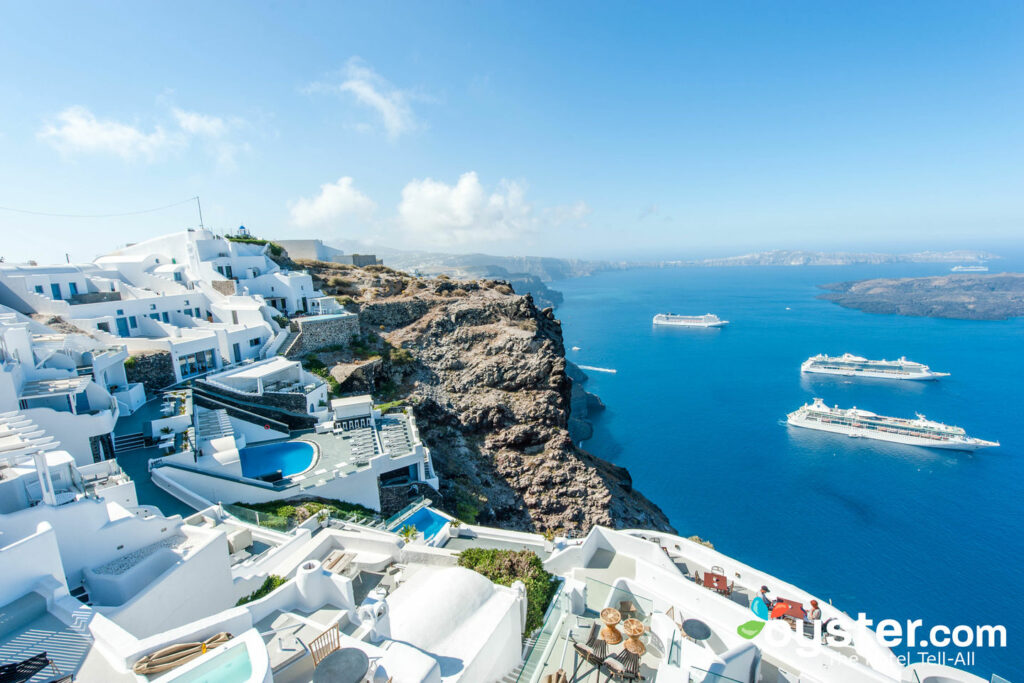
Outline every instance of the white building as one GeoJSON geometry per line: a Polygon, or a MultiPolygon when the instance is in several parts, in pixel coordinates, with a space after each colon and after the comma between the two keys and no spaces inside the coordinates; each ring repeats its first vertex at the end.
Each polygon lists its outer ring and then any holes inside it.
{"type": "Polygon", "coordinates": [[[0,413],[19,411],[53,436],[75,455],[81,465],[113,458],[111,433],[119,416],[132,414],[146,399],[141,384],[127,382],[124,363],[128,355],[123,346],[108,347],[84,335],[60,333],[7,309],[0,310],[0,413]]]}
{"type": "MultiPolygon", "coordinates": [[[[368,395],[334,400],[330,404],[331,419],[317,423],[315,431],[292,438],[286,425],[258,415],[244,416],[237,410],[197,409],[194,421],[194,447],[151,460],[151,476],[156,483],[187,502],[194,495],[213,502],[257,502],[303,496],[313,496],[359,504],[376,511],[381,509],[381,493],[391,487],[407,489],[420,483],[436,491],[439,484],[428,449],[422,442],[411,411],[401,410],[381,414],[368,395]]],[[[240,386],[255,381],[245,370],[216,381],[228,380],[240,386]]],[[[288,371],[283,360],[256,367],[273,373],[288,371]]],[[[301,400],[309,400],[308,394],[300,393],[301,400]]]]}

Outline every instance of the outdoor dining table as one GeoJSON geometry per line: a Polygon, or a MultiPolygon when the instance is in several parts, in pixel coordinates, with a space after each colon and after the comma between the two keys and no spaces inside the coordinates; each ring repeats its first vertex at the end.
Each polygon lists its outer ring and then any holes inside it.
{"type": "Polygon", "coordinates": [[[369,669],[369,659],[365,652],[357,648],[342,648],[327,655],[314,670],[313,683],[360,683],[366,675],[369,669]]]}
{"type": "Polygon", "coordinates": [[[610,645],[614,645],[622,642],[622,634],[616,629],[616,625],[621,621],[621,613],[616,608],[608,607],[602,610],[600,614],[600,619],[604,625],[600,632],[600,638],[610,645]]]}
{"type": "Polygon", "coordinates": [[[780,598],[776,600],[773,610],[779,606],[782,605],[786,606],[786,611],[778,615],[779,618],[802,619],[806,618],[806,612],[801,603],[780,598]]]}
{"type": "Polygon", "coordinates": [[[643,624],[640,620],[633,618],[625,620],[622,624],[622,628],[628,637],[623,645],[624,649],[634,654],[643,655],[646,651],[646,647],[640,639],[640,636],[645,632],[645,628],[643,624]]]}
{"type": "Polygon", "coordinates": [[[710,628],[707,624],[700,620],[691,618],[683,621],[682,626],[683,632],[686,636],[695,641],[701,641],[709,639],[712,633],[710,628]]]}
{"type": "Polygon", "coordinates": [[[703,576],[703,586],[721,593],[726,593],[728,590],[728,581],[726,576],[708,571],[703,576]]]}

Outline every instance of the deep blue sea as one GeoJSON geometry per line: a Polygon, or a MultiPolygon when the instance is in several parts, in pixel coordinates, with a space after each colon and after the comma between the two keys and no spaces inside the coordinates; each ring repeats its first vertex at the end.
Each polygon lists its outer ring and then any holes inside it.
{"type": "MultiPolygon", "coordinates": [[[[616,369],[616,375],[590,371],[587,388],[607,403],[584,449],[630,469],[635,487],[661,507],[681,534],[708,538],[721,551],[829,599],[851,615],[864,611],[871,619],[923,619],[924,625],[1003,624],[1009,636],[1006,649],[976,649],[974,672],[986,678],[994,672],[1020,683],[1024,676],[1024,318],[1003,322],[945,320],[868,314],[816,299],[819,284],[845,280],[949,273],[947,264],[903,264],[886,266],[645,269],[605,273],[551,284],[566,296],[559,310],[568,358],[579,364],[616,369]],[[971,454],[910,447],[786,427],[785,415],[816,396],[844,407],[855,406],[882,414],[911,417],[916,413],[965,428],[970,435],[1001,442],[1001,446],[971,454]],[[952,375],[937,382],[890,382],[800,375],[799,364],[812,354],[848,352],[872,358],[907,357],[952,375]],[[712,330],[654,328],[650,319],[657,312],[715,313],[732,324],[712,330]]],[[[1001,271],[1018,265],[999,261],[1001,271]]]]}

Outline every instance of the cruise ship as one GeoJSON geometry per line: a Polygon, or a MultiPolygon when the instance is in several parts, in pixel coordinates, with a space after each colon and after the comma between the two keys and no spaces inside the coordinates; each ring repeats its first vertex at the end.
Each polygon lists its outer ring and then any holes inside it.
{"type": "Polygon", "coordinates": [[[957,265],[950,270],[953,272],[964,272],[969,273],[988,272],[989,270],[987,266],[981,265],[957,265]]]}
{"type": "Polygon", "coordinates": [[[677,326],[688,327],[700,327],[704,328],[713,327],[720,327],[728,324],[728,321],[722,320],[716,315],[710,313],[700,316],[688,316],[669,313],[662,313],[654,316],[653,321],[655,325],[677,326]]]}
{"type": "Polygon", "coordinates": [[[801,366],[801,371],[807,373],[826,374],[900,380],[935,380],[950,374],[932,371],[927,365],[908,360],[904,357],[894,361],[882,360],[871,360],[847,353],[840,356],[832,357],[825,354],[819,354],[804,361],[801,366]]]}
{"type": "Polygon", "coordinates": [[[806,404],[786,417],[789,425],[843,434],[856,438],[867,438],[925,447],[954,450],[972,451],[988,447],[999,446],[997,442],[968,437],[962,428],[928,420],[919,413],[915,420],[882,416],[855,407],[848,409],[827,406],[821,398],[815,398],[812,404],[806,404]]]}

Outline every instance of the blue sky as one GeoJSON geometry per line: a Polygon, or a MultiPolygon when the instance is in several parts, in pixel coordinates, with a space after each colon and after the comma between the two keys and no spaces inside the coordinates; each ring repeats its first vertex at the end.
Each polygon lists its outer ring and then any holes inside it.
{"type": "MultiPolygon", "coordinates": [[[[718,254],[757,248],[915,248],[1007,245],[1024,234],[1024,3],[962,2],[542,3],[255,3],[4,3],[0,34],[0,206],[54,213],[105,214],[152,208],[201,195],[206,225],[225,231],[243,223],[262,236],[354,239],[404,248],[591,257],[718,254]]],[[[0,211],[1,253],[9,260],[86,260],[119,244],[197,224],[194,206],[186,205],[131,217],[72,219],[0,211]]]]}

